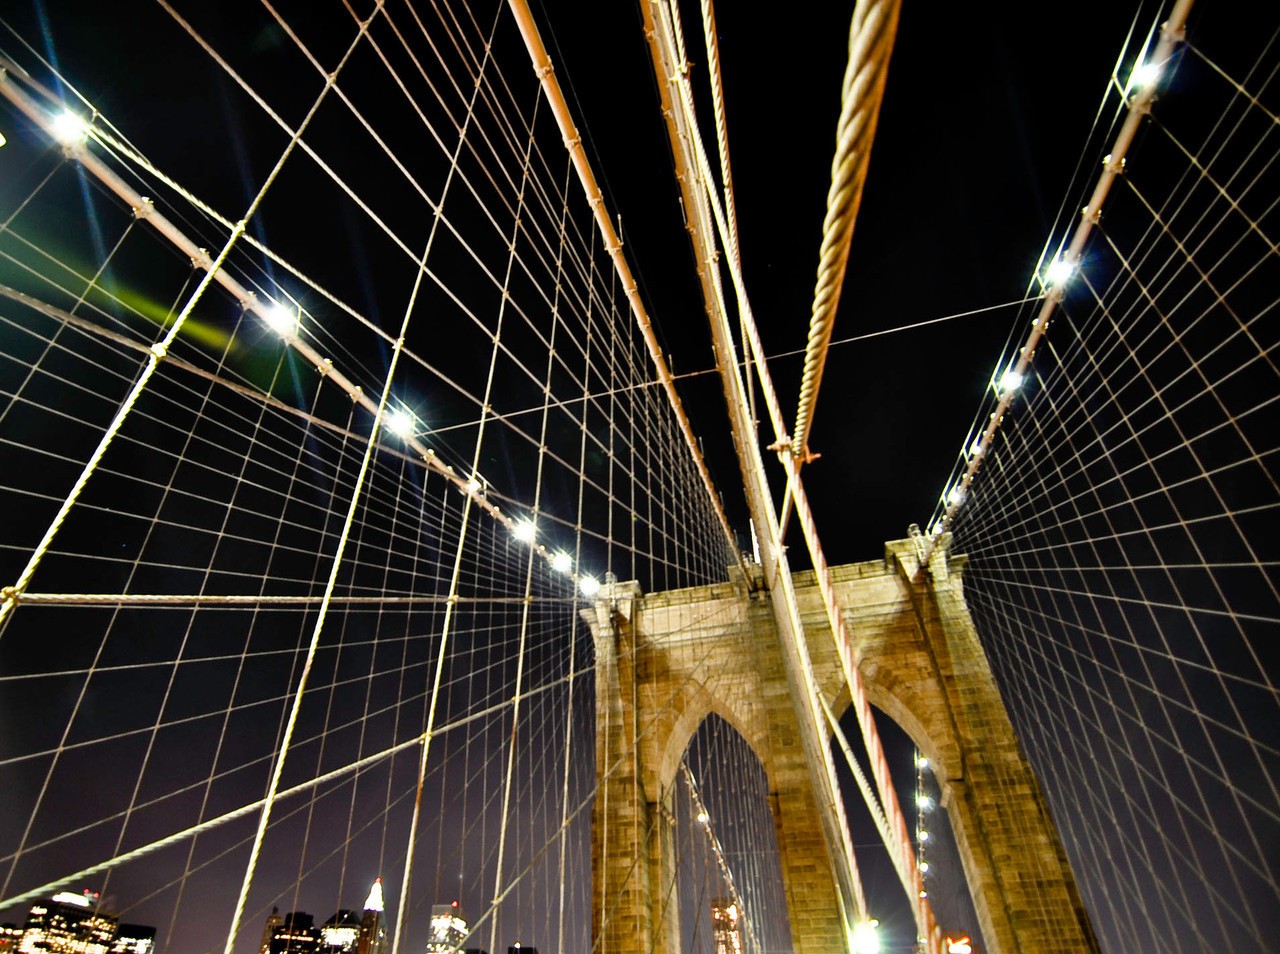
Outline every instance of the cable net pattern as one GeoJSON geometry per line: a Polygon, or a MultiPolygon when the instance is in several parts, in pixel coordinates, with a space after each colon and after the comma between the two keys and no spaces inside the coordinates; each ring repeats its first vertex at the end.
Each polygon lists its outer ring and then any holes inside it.
{"type": "MultiPolygon", "coordinates": [[[[1263,950],[1275,937],[1280,886],[1274,851],[1280,829],[1277,667],[1280,500],[1276,478],[1280,434],[1277,301],[1280,276],[1274,35],[1259,35],[1256,61],[1219,62],[1193,20],[1187,44],[1164,71],[1161,95],[1102,216],[1079,268],[1066,284],[1063,304],[955,524],[954,550],[968,555],[966,595],[1022,741],[1042,780],[1104,949],[1113,951],[1263,950]]],[[[1116,125],[1099,124],[1096,141],[1109,144],[1121,117],[1118,80],[1100,115],[1115,114],[1116,125]]],[[[993,375],[993,393],[1017,356],[1012,345],[993,375]]],[[[990,406],[976,422],[970,441],[986,426],[990,406]]],[[[1242,36],[1233,22],[1231,50],[1242,36]]]]}
{"type": "MultiPolygon", "coordinates": [[[[382,924],[392,949],[423,951],[432,905],[460,900],[473,948],[590,949],[590,811],[595,788],[593,646],[581,612],[607,574],[656,590],[721,581],[734,558],[652,368],[512,19],[502,3],[337,5],[299,12],[240,2],[211,9],[141,8],[129,28],[180,50],[189,74],[206,80],[207,125],[136,143],[67,89],[62,98],[90,128],[40,124],[7,102],[0,109],[14,170],[0,188],[0,582],[9,587],[37,560],[0,631],[0,917],[21,922],[34,899],[91,886],[123,920],[156,925],[162,948],[255,951],[272,908],[326,917],[357,906],[381,876],[387,902],[382,924]],[[83,150],[149,203],[130,203],[76,158],[83,150]],[[193,258],[155,230],[158,214],[202,251],[193,258]],[[88,463],[91,472],[46,549],[41,544],[88,463]],[[137,396],[96,465],[92,456],[133,390],[137,396]],[[138,380],[180,319],[183,323],[143,387],[138,380]],[[225,249],[219,281],[199,285],[225,249]]],[[[62,80],[20,36],[2,44],[17,66],[5,78],[54,119],[62,80]]],[[[76,75],[76,48],[60,46],[59,67],[76,75]]]]}

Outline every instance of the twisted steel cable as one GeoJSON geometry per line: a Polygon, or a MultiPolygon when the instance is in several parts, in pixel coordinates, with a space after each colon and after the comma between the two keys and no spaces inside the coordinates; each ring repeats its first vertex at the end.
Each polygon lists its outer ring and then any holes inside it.
{"type": "Polygon", "coordinates": [[[842,87],[842,105],[826,212],[797,413],[792,438],[793,453],[802,463],[810,458],[807,443],[846,268],[853,229],[859,206],[900,10],[900,0],[871,0],[857,4],[851,23],[848,62],[842,87]]]}

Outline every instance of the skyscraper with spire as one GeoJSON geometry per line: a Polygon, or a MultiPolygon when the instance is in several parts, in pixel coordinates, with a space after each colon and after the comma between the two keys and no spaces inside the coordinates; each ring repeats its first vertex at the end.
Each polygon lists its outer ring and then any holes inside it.
{"type": "Polygon", "coordinates": [[[387,954],[388,942],[384,909],[384,900],[381,879],[377,878],[371,887],[369,894],[364,903],[356,949],[356,954],[387,954]]]}
{"type": "Polygon", "coordinates": [[[270,950],[270,945],[275,933],[283,924],[284,920],[277,907],[273,906],[272,911],[266,920],[259,949],[259,954],[269,954],[270,950]]]}

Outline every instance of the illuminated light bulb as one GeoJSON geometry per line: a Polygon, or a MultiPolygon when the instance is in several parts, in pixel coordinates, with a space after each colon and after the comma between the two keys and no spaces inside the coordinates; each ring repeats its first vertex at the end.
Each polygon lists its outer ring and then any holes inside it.
{"type": "Polygon", "coordinates": [[[930,867],[928,861],[921,861],[919,864],[919,870],[923,873],[929,871],[930,867]]]}
{"type": "Polygon", "coordinates": [[[697,816],[697,820],[701,823],[705,825],[709,822],[709,815],[704,811],[700,811],[697,816]]]}
{"type": "Polygon", "coordinates": [[[592,577],[587,576],[582,578],[579,582],[579,587],[582,594],[588,598],[592,597],[598,593],[601,587],[599,581],[592,577]]]}
{"type": "Polygon", "coordinates": [[[965,492],[963,487],[956,487],[949,492],[947,496],[948,503],[954,506],[958,506],[965,500],[965,492]]]}
{"type": "Polygon", "coordinates": [[[52,119],[52,134],[59,143],[68,146],[84,142],[88,136],[88,126],[79,116],[67,109],[52,119]]]}
{"type": "Polygon", "coordinates": [[[392,434],[402,439],[407,439],[413,436],[416,425],[416,420],[412,414],[401,409],[389,409],[384,416],[384,426],[392,434]]]}
{"type": "Polygon", "coordinates": [[[970,448],[970,454],[973,456],[978,456],[983,453],[982,438],[978,437],[973,443],[970,448]]]}
{"type": "Polygon", "coordinates": [[[523,520],[516,523],[512,530],[513,535],[515,539],[523,543],[532,543],[536,537],[536,528],[533,522],[529,520],[523,520]]]}
{"type": "Polygon", "coordinates": [[[945,524],[943,520],[939,519],[933,526],[931,529],[931,534],[936,536],[942,533],[945,528],[945,524]]]}
{"type": "Polygon", "coordinates": [[[853,951],[857,954],[877,954],[880,950],[880,941],[877,930],[879,925],[878,920],[872,919],[855,926],[853,934],[853,951]]]}
{"type": "Polygon", "coordinates": [[[465,488],[468,493],[474,495],[478,493],[482,486],[480,481],[477,478],[473,477],[466,482],[465,488]]]}
{"type": "Polygon", "coordinates": [[[573,564],[572,558],[569,553],[561,552],[556,552],[551,559],[551,565],[554,570],[561,573],[567,573],[571,572],[573,564]]]}
{"type": "Polygon", "coordinates": [[[924,890],[919,890],[919,898],[924,899],[928,897],[928,893],[924,890]]]}
{"type": "Polygon", "coordinates": [[[1014,391],[1021,387],[1024,382],[1024,375],[1014,370],[1009,370],[1004,373],[1000,380],[1000,390],[1003,392],[1014,391]]]}
{"type": "Polygon", "coordinates": [[[295,333],[299,323],[298,316],[289,308],[281,304],[272,304],[263,311],[262,315],[263,319],[270,328],[283,337],[295,333]]]}
{"type": "Polygon", "coordinates": [[[1161,68],[1159,64],[1151,62],[1147,62],[1136,67],[1131,75],[1130,86],[1137,88],[1154,85],[1158,82],[1161,76],[1161,68]]]}
{"type": "Polygon", "coordinates": [[[1074,271],[1074,265],[1070,262],[1060,259],[1055,259],[1049,266],[1046,272],[1046,278],[1050,284],[1058,284],[1064,282],[1070,278],[1074,271]]]}
{"type": "Polygon", "coordinates": [[[921,830],[918,834],[918,838],[920,842],[926,842],[929,838],[929,834],[926,830],[921,830]]]}
{"type": "Polygon", "coordinates": [[[933,803],[930,797],[926,795],[920,795],[917,799],[917,806],[923,810],[927,810],[931,808],[933,803]]]}
{"type": "Polygon", "coordinates": [[[920,756],[917,760],[917,766],[922,769],[928,768],[929,764],[928,759],[924,756],[920,756]]]}
{"type": "Polygon", "coordinates": [[[0,132],[0,147],[6,146],[7,142],[6,137],[0,132]]]}

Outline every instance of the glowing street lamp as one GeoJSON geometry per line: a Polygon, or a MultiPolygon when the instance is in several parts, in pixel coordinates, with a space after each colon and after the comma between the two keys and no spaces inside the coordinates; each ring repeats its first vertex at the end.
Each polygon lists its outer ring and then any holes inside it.
{"type": "Polygon", "coordinates": [[[1137,66],[1133,71],[1130,78],[1130,88],[1140,88],[1155,85],[1161,77],[1161,68],[1160,64],[1148,61],[1137,66]]]}
{"type": "Polygon", "coordinates": [[[1000,383],[1000,388],[1001,392],[1006,392],[1015,391],[1023,385],[1024,381],[1024,375],[1012,369],[1007,371],[1001,376],[1000,383]]]}
{"type": "Polygon", "coordinates": [[[855,926],[853,934],[853,948],[854,954],[877,954],[880,950],[880,939],[878,933],[879,921],[874,918],[855,926]]]}
{"type": "Polygon", "coordinates": [[[600,589],[600,582],[593,577],[585,576],[579,580],[579,589],[583,596],[590,598],[596,595],[600,589]]]}
{"type": "Polygon", "coordinates": [[[299,323],[299,317],[293,310],[282,304],[271,304],[262,313],[263,320],[270,328],[282,337],[286,337],[296,333],[299,323]]]}
{"type": "Polygon", "coordinates": [[[416,428],[416,418],[410,413],[397,407],[387,411],[384,415],[384,425],[390,433],[404,440],[408,440],[414,435],[416,428]]]}
{"type": "Polygon", "coordinates": [[[536,528],[534,523],[530,520],[520,520],[512,527],[512,533],[516,540],[522,543],[530,544],[533,543],[536,537],[536,528]]]}
{"type": "Polygon", "coordinates": [[[1074,271],[1074,264],[1068,261],[1058,258],[1053,261],[1048,267],[1046,271],[1046,278],[1050,285],[1056,285],[1064,282],[1071,277],[1074,271]]]}
{"type": "Polygon", "coordinates": [[[65,146],[72,146],[84,142],[88,136],[88,126],[81,117],[69,110],[65,110],[52,118],[52,134],[59,143],[65,146]]]}
{"type": "Polygon", "coordinates": [[[571,572],[573,565],[573,560],[570,554],[560,551],[551,556],[551,566],[555,571],[566,574],[571,572]]]}

